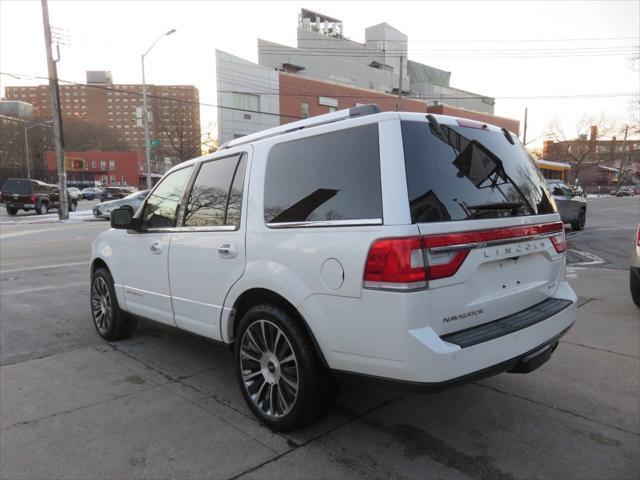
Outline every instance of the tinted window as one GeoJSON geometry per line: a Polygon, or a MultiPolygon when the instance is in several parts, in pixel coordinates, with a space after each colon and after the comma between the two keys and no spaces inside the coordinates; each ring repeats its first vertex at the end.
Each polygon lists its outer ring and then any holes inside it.
{"type": "Polygon", "coordinates": [[[203,163],[199,171],[190,194],[185,215],[184,226],[206,226],[239,225],[244,173],[246,161],[237,156],[203,163]]]}
{"type": "Polygon", "coordinates": [[[32,191],[32,182],[29,180],[7,180],[4,185],[2,189],[3,193],[14,194],[30,194],[32,191]]]}
{"type": "Polygon", "coordinates": [[[176,222],[180,201],[186,187],[187,182],[192,171],[192,167],[187,167],[176,171],[163,178],[158,186],[149,196],[144,208],[143,215],[143,225],[148,228],[155,228],[174,227],[176,222]]]}
{"type": "Polygon", "coordinates": [[[552,194],[554,195],[561,196],[571,196],[572,192],[571,191],[564,183],[558,182],[554,182],[548,184],[552,194]]]}
{"type": "Polygon", "coordinates": [[[476,128],[441,125],[441,135],[424,122],[402,121],[402,133],[411,216],[413,222],[431,222],[555,213],[555,208],[550,200],[544,180],[522,144],[515,137],[513,145],[503,133],[476,128]]]}
{"type": "Polygon", "coordinates": [[[306,138],[276,145],[269,152],[265,182],[264,215],[267,223],[365,219],[382,219],[382,208],[378,132],[377,123],[306,138]]]}

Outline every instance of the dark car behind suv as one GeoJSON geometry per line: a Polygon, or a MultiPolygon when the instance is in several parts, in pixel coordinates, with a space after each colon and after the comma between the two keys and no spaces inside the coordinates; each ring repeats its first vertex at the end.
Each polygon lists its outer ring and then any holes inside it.
{"type": "MultiPolygon", "coordinates": [[[[20,210],[28,211],[34,210],[39,214],[46,214],[49,209],[58,208],[59,204],[59,191],[57,186],[45,183],[37,180],[27,179],[8,179],[3,186],[0,195],[0,200],[5,204],[6,210],[9,215],[14,215],[20,210]]],[[[75,211],[77,206],[77,200],[68,197],[69,207],[69,211],[75,211]]]]}
{"type": "Polygon", "coordinates": [[[123,198],[131,194],[133,192],[128,189],[123,187],[107,187],[102,190],[99,198],[101,202],[123,198]]]}

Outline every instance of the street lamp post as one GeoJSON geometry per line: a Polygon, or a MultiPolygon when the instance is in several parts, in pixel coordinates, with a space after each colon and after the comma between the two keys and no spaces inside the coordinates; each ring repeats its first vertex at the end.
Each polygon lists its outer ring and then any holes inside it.
{"type": "Polygon", "coordinates": [[[49,124],[53,122],[53,120],[47,120],[30,125],[24,127],[25,147],[25,152],[27,171],[27,178],[31,179],[30,156],[29,149],[28,134],[28,130],[34,127],[49,124]]]}
{"type": "Polygon", "coordinates": [[[150,139],[148,123],[148,113],[147,94],[145,74],[145,58],[160,39],[171,34],[175,33],[176,29],[171,29],[156,39],[146,52],[141,55],[142,76],[143,98],[143,120],[145,143],[145,152],[147,168],[147,189],[151,189],[152,185],[151,178],[151,160],[150,139]]]}

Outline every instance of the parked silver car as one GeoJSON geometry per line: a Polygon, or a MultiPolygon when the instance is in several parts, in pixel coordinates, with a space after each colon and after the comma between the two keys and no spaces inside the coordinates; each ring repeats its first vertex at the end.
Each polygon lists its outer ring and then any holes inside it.
{"type": "Polygon", "coordinates": [[[584,228],[586,221],[586,210],[587,206],[585,198],[578,194],[570,188],[561,180],[548,180],[547,183],[550,191],[558,207],[561,218],[564,223],[569,223],[574,231],[578,231],[584,228]]]}
{"type": "Polygon", "coordinates": [[[143,190],[141,191],[137,191],[123,198],[104,202],[97,204],[93,209],[93,215],[97,218],[110,219],[111,211],[117,208],[127,205],[132,207],[135,212],[147,196],[150,190],[143,190]]]}

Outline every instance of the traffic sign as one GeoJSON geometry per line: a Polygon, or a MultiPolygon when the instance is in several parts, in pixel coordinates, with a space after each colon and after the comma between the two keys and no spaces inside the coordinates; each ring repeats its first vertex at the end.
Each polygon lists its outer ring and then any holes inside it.
{"type": "Polygon", "coordinates": [[[153,139],[151,140],[150,141],[150,146],[160,146],[161,144],[160,140],[158,139],[153,139]]]}

